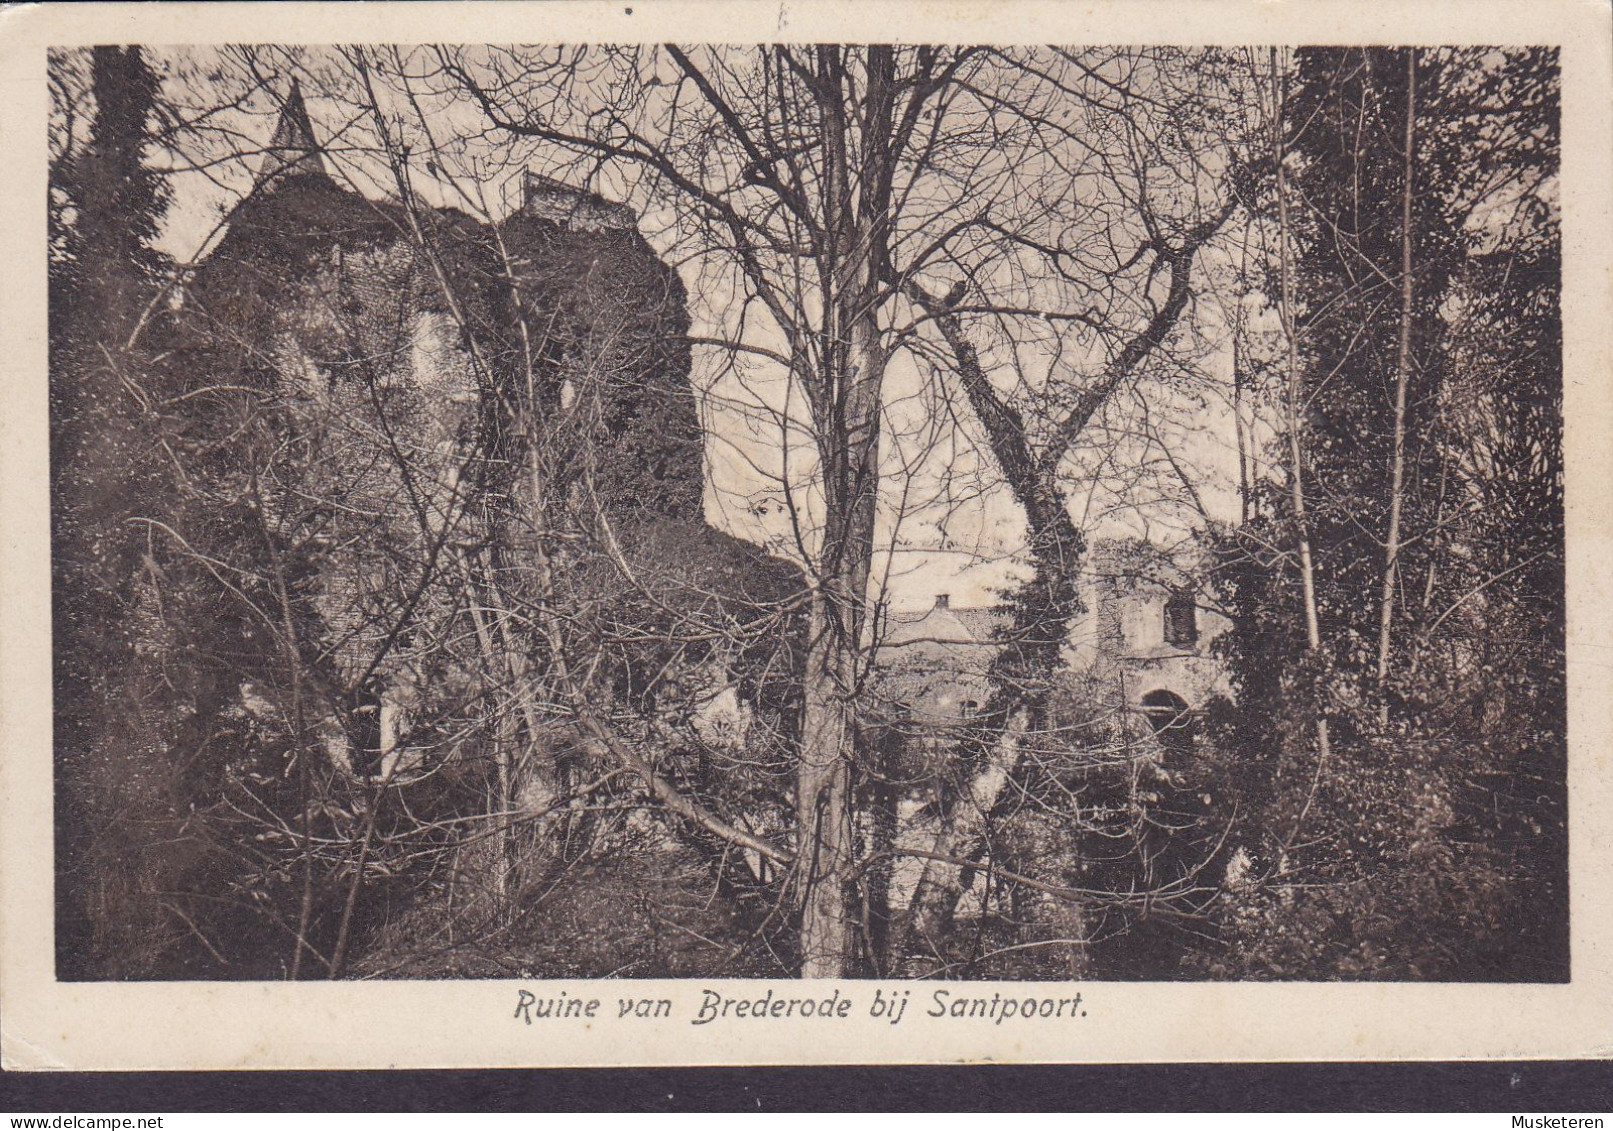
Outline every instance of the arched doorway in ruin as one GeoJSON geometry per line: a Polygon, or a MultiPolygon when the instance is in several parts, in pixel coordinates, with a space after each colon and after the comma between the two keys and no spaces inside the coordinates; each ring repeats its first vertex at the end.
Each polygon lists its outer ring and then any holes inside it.
{"type": "Polygon", "coordinates": [[[1163,688],[1147,692],[1141,700],[1143,714],[1163,747],[1170,752],[1190,752],[1193,746],[1196,730],[1196,715],[1187,702],[1175,693],[1163,688]]]}

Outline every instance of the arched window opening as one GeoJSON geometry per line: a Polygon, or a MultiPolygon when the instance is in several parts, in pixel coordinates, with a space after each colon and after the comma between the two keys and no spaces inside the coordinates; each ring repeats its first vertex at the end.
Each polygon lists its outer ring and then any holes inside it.
{"type": "Polygon", "coordinates": [[[1196,730],[1196,715],[1181,697],[1167,690],[1160,689],[1147,693],[1142,700],[1143,712],[1152,730],[1164,748],[1173,752],[1184,753],[1192,751],[1196,730]]]}
{"type": "Polygon", "coordinates": [[[1199,635],[1196,598],[1191,590],[1178,589],[1167,599],[1164,610],[1164,639],[1167,644],[1179,647],[1189,647],[1197,643],[1199,635]]]}

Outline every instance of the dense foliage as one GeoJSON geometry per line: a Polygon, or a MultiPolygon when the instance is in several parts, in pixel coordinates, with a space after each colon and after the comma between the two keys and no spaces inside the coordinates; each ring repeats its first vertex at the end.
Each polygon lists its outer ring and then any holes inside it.
{"type": "Polygon", "coordinates": [[[1557,113],[1554,60],[1544,51],[1314,50],[1298,51],[1281,125],[1293,211],[1291,239],[1303,404],[1273,448],[1286,476],[1300,476],[1309,507],[1299,516],[1290,481],[1262,489],[1250,525],[1221,534],[1222,578],[1238,627],[1222,644],[1237,681],[1237,705],[1225,709],[1223,740],[1246,757],[1245,816],[1263,884],[1228,897],[1230,953],[1213,968],[1266,976],[1550,978],[1566,977],[1561,377],[1555,184],[1557,113]],[[1303,532],[1311,541],[1320,648],[1306,641],[1303,567],[1295,548],[1303,532]],[[1398,494],[1398,544],[1387,588],[1391,515],[1398,494]],[[1333,747],[1324,761],[1316,741],[1318,717],[1325,719],[1333,747]],[[1403,257],[1412,264],[1409,306],[1400,301],[1403,257]],[[1405,364],[1404,400],[1397,420],[1397,366],[1405,364]]]}

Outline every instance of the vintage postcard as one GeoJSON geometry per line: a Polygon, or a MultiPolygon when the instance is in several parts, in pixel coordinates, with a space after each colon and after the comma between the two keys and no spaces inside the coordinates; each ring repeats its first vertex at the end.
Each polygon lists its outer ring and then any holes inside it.
{"type": "Polygon", "coordinates": [[[1613,1054],[1613,775],[1609,683],[1613,16],[1596,3],[946,2],[807,3],[622,0],[613,3],[16,5],[0,13],[3,437],[0,447],[0,1036],[7,1069],[738,1064],[1581,1057],[1613,1054]]]}

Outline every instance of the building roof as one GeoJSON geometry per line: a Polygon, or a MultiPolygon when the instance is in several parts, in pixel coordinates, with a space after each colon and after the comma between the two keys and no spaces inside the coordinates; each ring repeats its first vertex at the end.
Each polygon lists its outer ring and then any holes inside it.
{"type": "Polygon", "coordinates": [[[919,612],[892,612],[886,616],[884,633],[880,644],[882,648],[924,643],[970,647],[996,644],[995,630],[1008,620],[1004,610],[994,607],[953,607],[945,603],[939,603],[919,612]]]}
{"type": "Polygon", "coordinates": [[[977,707],[991,695],[987,674],[998,647],[994,629],[1007,618],[1004,610],[986,607],[952,607],[944,596],[928,609],[915,612],[896,612],[886,615],[878,647],[876,696],[887,705],[898,705],[916,718],[953,724],[966,715],[965,707],[977,707]]]}

